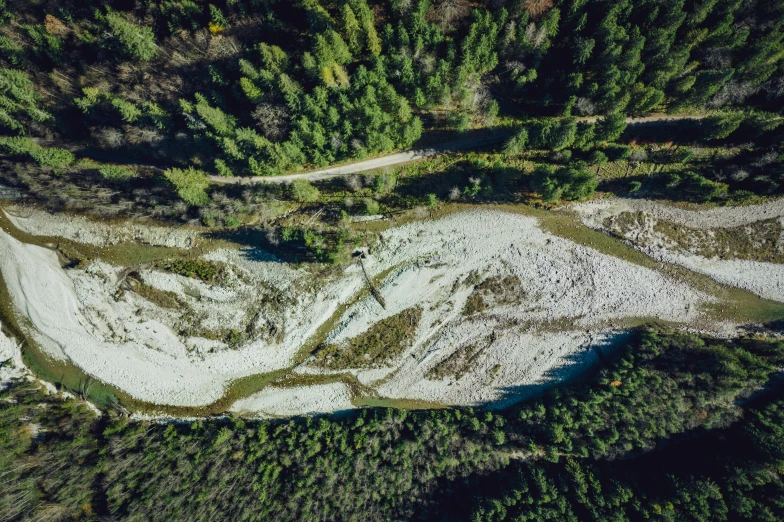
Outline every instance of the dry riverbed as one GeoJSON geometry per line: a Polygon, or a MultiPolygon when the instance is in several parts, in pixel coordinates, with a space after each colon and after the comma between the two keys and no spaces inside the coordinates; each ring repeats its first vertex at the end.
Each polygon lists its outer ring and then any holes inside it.
{"type": "Polygon", "coordinates": [[[645,200],[614,198],[578,204],[571,207],[587,226],[614,234],[653,258],[666,262],[677,264],[706,275],[722,283],[747,290],[763,298],[784,302],[784,215],[784,198],[761,205],[693,211],[676,208],[645,200]]]}
{"type": "MultiPolygon", "coordinates": [[[[596,361],[599,353],[621,342],[630,327],[650,321],[731,334],[736,324],[715,318],[709,311],[720,298],[666,272],[602,252],[545,231],[536,217],[498,210],[464,210],[436,220],[419,221],[384,231],[361,260],[325,273],[314,267],[289,265],[255,248],[191,249],[191,257],[177,265],[156,263],[129,267],[115,259],[94,259],[65,269],[54,250],[18,240],[24,236],[60,237],[97,246],[135,243],[185,249],[203,241],[196,230],[148,228],[138,223],[99,224],[76,218],[12,209],[12,226],[0,231],[0,270],[13,307],[26,336],[48,358],[70,366],[148,406],[146,411],[172,411],[171,407],[232,411],[248,415],[279,416],[337,411],[372,403],[440,405],[506,404],[538,392],[547,385],[567,378],[596,361]]],[[[619,213],[611,204],[599,202],[576,208],[587,225],[605,230],[605,219],[619,213]]],[[[770,276],[770,271],[757,272],[763,262],[745,259],[740,271],[748,280],[770,276]]],[[[739,227],[752,223],[729,210],[705,221],[713,225],[721,218],[739,227]]],[[[775,285],[763,282],[743,287],[780,301],[775,285]]],[[[730,284],[734,282],[674,258],[645,251],[668,263],[678,263],[730,284]]],[[[780,219],[781,211],[776,206],[762,210],[759,219],[780,219]]]]}

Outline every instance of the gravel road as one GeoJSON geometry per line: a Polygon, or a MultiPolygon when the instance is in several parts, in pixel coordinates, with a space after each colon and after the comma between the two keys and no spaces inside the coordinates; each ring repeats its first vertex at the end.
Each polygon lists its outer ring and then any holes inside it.
{"type": "MultiPolygon", "coordinates": [[[[309,181],[322,180],[349,174],[359,173],[402,164],[439,155],[477,148],[483,146],[502,142],[511,136],[514,131],[507,129],[499,129],[480,136],[474,136],[463,138],[432,147],[412,149],[386,156],[314,171],[280,176],[248,177],[236,177],[210,176],[210,180],[217,184],[237,184],[241,185],[261,183],[288,183],[297,179],[305,179],[309,181]]],[[[656,122],[674,122],[687,119],[702,119],[704,116],[682,115],[658,115],[636,118],[627,118],[627,124],[632,125],[656,122]]],[[[596,122],[597,116],[578,118],[578,121],[596,122]]]]}

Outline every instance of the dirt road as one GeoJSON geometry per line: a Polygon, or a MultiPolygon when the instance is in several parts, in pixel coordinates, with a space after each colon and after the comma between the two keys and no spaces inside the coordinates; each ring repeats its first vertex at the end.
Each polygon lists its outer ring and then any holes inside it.
{"type": "MultiPolygon", "coordinates": [[[[349,174],[359,173],[402,164],[434,156],[465,150],[475,149],[483,146],[502,142],[514,132],[508,129],[499,129],[480,136],[472,136],[456,140],[443,144],[430,147],[412,149],[386,156],[314,171],[278,176],[252,177],[234,177],[210,176],[210,180],[217,184],[237,184],[241,185],[261,183],[288,183],[297,179],[304,179],[310,181],[322,180],[349,174]]],[[[664,122],[688,119],[700,119],[704,116],[680,115],[657,115],[637,118],[627,118],[626,123],[630,125],[641,124],[653,122],[664,122]]],[[[578,118],[578,121],[596,122],[597,117],[590,117],[578,118]]]]}
{"type": "Polygon", "coordinates": [[[321,180],[349,174],[374,170],[386,167],[398,165],[438,155],[476,148],[483,146],[502,142],[510,136],[512,132],[505,129],[491,132],[481,136],[474,136],[463,138],[446,143],[429,147],[417,148],[381,157],[309,172],[278,176],[262,177],[232,177],[210,176],[211,181],[218,184],[288,183],[296,179],[306,179],[310,181],[321,180]]]}
{"type": "MultiPolygon", "coordinates": [[[[240,176],[226,177],[214,175],[209,176],[210,181],[217,184],[232,185],[247,185],[261,183],[288,183],[296,179],[305,179],[311,181],[322,180],[349,174],[365,172],[459,151],[472,149],[503,142],[515,131],[511,129],[494,129],[483,131],[477,131],[475,134],[437,145],[416,148],[382,157],[306,172],[276,176],[240,176]]],[[[34,142],[42,146],[64,148],[78,155],[102,162],[162,170],[166,168],[166,164],[153,162],[141,162],[119,155],[114,152],[87,148],[78,144],[32,138],[34,142]]],[[[656,115],[652,116],[625,119],[628,125],[645,124],[654,122],[675,123],[680,120],[701,119],[706,116],[694,115],[656,115]]],[[[595,122],[599,117],[592,116],[578,118],[578,121],[595,122]]]]}

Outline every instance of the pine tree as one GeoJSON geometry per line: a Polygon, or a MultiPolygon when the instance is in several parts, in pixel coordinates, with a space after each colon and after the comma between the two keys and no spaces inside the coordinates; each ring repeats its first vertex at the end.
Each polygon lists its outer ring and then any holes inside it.
{"type": "Polygon", "coordinates": [[[104,17],[113,37],[117,39],[125,54],[130,57],[143,61],[148,61],[154,58],[157,54],[158,50],[153,32],[150,27],[140,27],[128,21],[120,13],[110,12],[104,17]]]}
{"type": "Polygon", "coordinates": [[[626,118],[624,114],[620,113],[612,113],[599,119],[596,124],[596,140],[610,142],[616,141],[623,133],[626,127],[626,118]]]}
{"type": "Polygon", "coordinates": [[[352,53],[357,54],[361,53],[361,47],[362,31],[359,22],[349,4],[344,4],[341,9],[341,16],[343,36],[349,47],[352,53]]]}

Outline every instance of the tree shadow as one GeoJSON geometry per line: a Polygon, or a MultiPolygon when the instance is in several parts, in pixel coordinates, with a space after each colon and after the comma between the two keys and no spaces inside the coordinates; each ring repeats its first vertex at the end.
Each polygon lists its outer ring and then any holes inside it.
{"type": "Polygon", "coordinates": [[[271,243],[271,237],[267,230],[254,227],[242,227],[238,228],[228,228],[211,231],[204,236],[208,239],[227,241],[240,246],[239,252],[243,258],[249,261],[298,264],[316,261],[311,252],[303,246],[288,242],[276,244],[271,243]]]}
{"type": "Polygon", "coordinates": [[[563,363],[546,371],[538,383],[525,385],[508,386],[501,388],[501,398],[484,404],[483,408],[490,410],[506,410],[520,403],[541,397],[551,388],[577,382],[583,382],[594,377],[597,371],[611,361],[616,352],[635,338],[639,333],[639,329],[633,329],[613,332],[609,336],[598,341],[594,341],[582,347],[565,358],[563,363]]]}
{"type": "Polygon", "coordinates": [[[627,143],[633,141],[647,143],[660,143],[664,142],[685,143],[690,143],[701,140],[704,135],[704,128],[701,124],[701,120],[697,119],[679,119],[676,120],[644,121],[628,123],[619,141],[627,143]]]}

